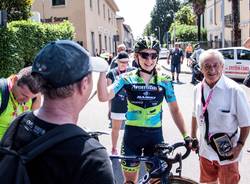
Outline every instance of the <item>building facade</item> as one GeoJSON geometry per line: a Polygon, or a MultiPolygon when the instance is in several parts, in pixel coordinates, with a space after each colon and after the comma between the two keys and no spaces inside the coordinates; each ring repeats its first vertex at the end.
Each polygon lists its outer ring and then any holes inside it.
{"type": "Polygon", "coordinates": [[[76,41],[82,45],[93,55],[97,55],[104,49],[108,52],[115,53],[116,49],[117,40],[116,40],[118,32],[117,27],[116,16],[116,12],[119,11],[118,7],[114,1],[114,0],[55,0],[36,0],[32,6],[32,11],[36,11],[40,13],[41,21],[49,23],[55,23],[60,22],[64,20],[68,20],[72,23],[75,28],[76,33],[75,37],[76,41]]]}
{"type": "MultiPolygon", "coordinates": [[[[220,47],[224,46],[225,47],[230,46],[232,45],[233,37],[233,30],[232,7],[232,1],[230,0],[207,0],[206,3],[206,7],[203,19],[204,21],[204,25],[207,30],[207,39],[209,42],[213,42],[212,47],[220,47]],[[223,41],[223,37],[224,39],[224,44],[223,41]]],[[[239,9],[240,15],[239,19],[240,38],[239,42],[242,44],[249,36],[250,38],[250,0],[240,0],[239,3],[239,9]]]]}

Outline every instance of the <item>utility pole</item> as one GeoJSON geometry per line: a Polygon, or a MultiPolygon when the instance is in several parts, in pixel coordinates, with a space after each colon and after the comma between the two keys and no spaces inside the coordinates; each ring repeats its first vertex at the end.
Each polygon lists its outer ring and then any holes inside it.
{"type": "Polygon", "coordinates": [[[225,26],[225,8],[224,10],[225,7],[224,0],[221,0],[221,9],[222,13],[221,26],[221,36],[222,44],[222,48],[224,48],[224,42],[225,44],[224,40],[225,40],[224,36],[225,32],[224,34],[225,26]]]}

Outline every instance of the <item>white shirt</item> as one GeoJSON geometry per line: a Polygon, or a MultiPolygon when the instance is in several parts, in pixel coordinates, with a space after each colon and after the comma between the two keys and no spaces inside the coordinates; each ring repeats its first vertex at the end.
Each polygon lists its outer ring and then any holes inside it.
{"type": "MultiPolygon", "coordinates": [[[[204,94],[205,102],[211,90],[213,90],[212,96],[207,108],[209,117],[209,134],[213,135],[215,133],[228,133],[230,137],[235,132],[238,127],[246,127],[250,126],[250,104],[249,104],[245,93],[243,89],[235,82],[227,77],[222,75],[220,79],[212,89],[203,81],[202,81],[204,88],[204,94]]],[[[219,161],[219,158],[214,150],[209,146],[204,138],[205,134],[205,122],[201,123],[202,108],[203,106],[201,100],[201,83],[195,87],[194,92],[194,100],[193,117],[195,117],[197,121],[200,133],[200,149],[199,151],[200,155],[210,160],[216,160],[222,165],[234,162],[239,160],[241,156],[240,156],[235,160],[231,161],[229,160],[223,161],[219,161]]],[[[236,135],[231,139],[234,146],[236,146],[240,131],[238,131],[236,135]]]]}

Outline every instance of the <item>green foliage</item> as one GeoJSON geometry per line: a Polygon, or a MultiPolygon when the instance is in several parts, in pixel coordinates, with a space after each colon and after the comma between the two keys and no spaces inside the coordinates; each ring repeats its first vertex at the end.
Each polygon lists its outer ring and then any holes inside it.
{"type": "Polygon", "coordinates": [[[143,36],[149,36],[151,32],[151,25],[149,22],[144,29],[143,34],[143,36]]]}
{"type": "Polygon", "coordinates": [[[195,25],[195,13],[194,15],[193,10],[191,6],[190,5],[187,5],[183,6],[177,13],[176,11],[176,16],[175,20],[179,23],[182,24],[191,25],[195,25]]]}
{"type": "Polygon", "coordinates": [[[165,35],[165,34],[169,29],[172,22],[173,22],[174,16],[173,16],[176,11],[180,8],[180,1],[178,0],[156,0],[156,3],[151,14],[150,28],[151,28],[150,32],[150,36],[152,34],[156,36],[158,39],[159,32],[160,30],[160,37],[161,43],[163,43],[163,39],[165,35]]]}
{"type": "MultiPolygon", "coordinates": [[[[175,23],[177,24],[172,24],[170,29],[171,35],[171,40],[173,40],[174,34],[174,25],[175,27],[175,32],[176,40],[181,42],[192,41],[197,41],[197,37],[198,31],[197,26],[191,25],[179,24],[175,23]]],[[[203,40],[206,40],[206,36],[207,34],[205,29],[202,29],[201,31],[203,40]]]]}
{"type": "Polygon", "coordinates": [[[30,17],[31,13],[31,10],[32,0],[1,0],[0,3],[0,9],[3,10],[7,10],[8,23],[9,22],[16,20],[26,20],[30,17]]]}
{"type": "Polygon", "coordinates": [[[203,14],[205,10],[206,2],[206,0],[189,0],[190,3],[192,3],[193,9],[195,13],[197,16],[203,14]]]}
{"type": "Polygon", "coordinates": [[[45,24],[29,21],[14,21],[9,23],[7,28],[0,29],[0,51],[1,49],[0,56],[0,77],[6,77],[13,73],[15,73],[24,67],[32,64],[34,58],[37,53],[46,43],[59,39],[74,39],[74,29],[71,23],[67,21],[63,22],[59,24],[45,24]]]}

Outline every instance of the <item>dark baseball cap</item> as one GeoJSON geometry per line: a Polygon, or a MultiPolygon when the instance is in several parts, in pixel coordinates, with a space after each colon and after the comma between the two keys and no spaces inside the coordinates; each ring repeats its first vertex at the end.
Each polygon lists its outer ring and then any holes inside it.
{"type": "Polygon", "coordinates": [[[118,52],[117,59],[116,61],[119,62],[117,61],[121,62],[125,62],[126,61],[127,63],[127,60],[122,60],[125,59],[129,59],[129,56],[127,52],[123,51],[119,53],[118,52]]]}
{"type": "Polygon", "coordinates": [[[36,56],[32,66],[32,74],[39,74],[46,80],[55,88],[61,87],[72,84],[78,81],[92,71],[97,72],[106,72],[109,66],[105,60],[99,57],[91,57],[89,53],[81,46],[77,43],[73,41],[69,40],[57,40],[59,41],[54,41],[47,44],[36,56]]]}

